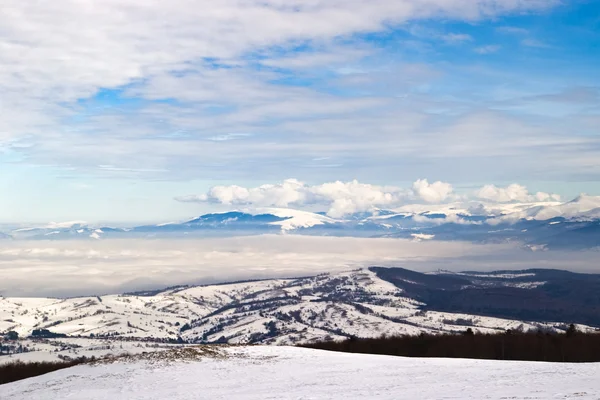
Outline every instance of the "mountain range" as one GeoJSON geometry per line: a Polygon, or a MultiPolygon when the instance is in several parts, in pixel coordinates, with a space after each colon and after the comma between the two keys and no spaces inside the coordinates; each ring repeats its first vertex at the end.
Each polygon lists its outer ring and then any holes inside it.
{"type": "Polygon", "coordinates": [[[250,235],[269,233],[288,233],[314,235],[402,238],[416,240],[461,240],[480,243],[514,242],[532,250],[561,249],[587,249],[600,247],[600,197],[582,195],[569,202],[513,203],[505,204],[477,202],[470,202],[435,205],[414,204],[404,206],[394,210],[377,209],[348,215],[342,218],[332,218],[323,213],[281,208],[269,208],[232,211],[206,214],[186,221],[119,228],[100,226],[91,226],[82,222],[65,223],[15,229],[0,233],[0,239],[58,240],[75,239],[187,237],[250,235]]]}

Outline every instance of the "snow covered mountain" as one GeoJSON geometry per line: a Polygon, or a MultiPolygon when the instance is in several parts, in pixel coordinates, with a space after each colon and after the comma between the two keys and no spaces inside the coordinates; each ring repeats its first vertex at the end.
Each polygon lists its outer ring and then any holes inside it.
{"type": "Polygon", "coordinates": [[[566,329],[565,323],[578,322],[581,330],[589,329],[585,325],[600,326],[600,302],[592,304],[588,300],[600,287],[600,277],[541,270],[514,273],[504,272],[492,274],[470,273],[455,274],[451,273],[422,274],[397,268],[373,268],[331,275],[327,274],[304,278],[268,280],[195,287],[179,287],[161,291],[66,299],[44,298],[0,298],[0,332],[16,331],[22,336],[30,335],[34,330],[85,338],[96,337],[181,340],[197,343],[256,343],[287,344],[309,342],[329,338],[340,339],[348,337],[377,337],[383,334],[410,334],[463,331],[469,326],[478,331],[491,332],[513,329],[566,329]],[[507,296],[512,296],[511,305],[506,304],[507,296]],[[512,315],[505,310],[510,306],[512,315]],[[568,293],[577,290],[577,295],[568,293]]]}
{"type": "Polygon", "coordinates": [[[51,223],[45,226],[38,227],[24,228],[17,229],[10,232],[10,236],[14,239],[41,240],[54,240],[77,239],[99,239],[107,235],[124,232],[120,229],[106,227],[98,228],[89,226],[86,222],[76,221],[77,222],[51,223]]]}
{"type": "Polygon", "coordinates": [[[542,220],[549,220],[555,218],[563,218],[569,220],[596,220],[600,218],[600,196],[595,196],[581,195],[573,200],[565,203],[544,204],[530,207],[508,215],[511,218],[542,220]]]}
{"type": "Polygon", "coordinates": [[[334,225],[340,221],[315,213],[291,209],[273,208],[266,208],[249,211],[234,211],[208,214],[180,223],[172,223],[144,226],[134,228],[133,232],[192,232],[200,230],[245,230],[262,232],[267,231],[289,231],[302,228],[310,228],[321,225],[334,225]]]}
{"type": "Polygon", "coordinates": [[[308,235],[350,236],[363,237],[392,237],[416,240],[458,240],[474,242],[514,242],[531,249],[586,249],[600,247],[600,197],[582,195],[569,202],[506,203],[462,202],[437,205],[411,204],[392,210],[375,210],[348,215],[343,218],[332,218],[320,213],[281,208],[269,208],[206,214],[186,221],[140,226],[124,229],[90,226],[80,222],[48,225],[41,227],[19,229],[7,232],[5,238],[43,240],[122,238],[191,237],[248,235],[270,233],[292,233],[308,235]]]}

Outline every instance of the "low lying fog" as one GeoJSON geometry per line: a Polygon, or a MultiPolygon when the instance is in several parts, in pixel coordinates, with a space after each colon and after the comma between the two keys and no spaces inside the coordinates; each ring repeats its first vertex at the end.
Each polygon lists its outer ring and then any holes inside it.
{"type": "Polygon", "coordinates": [[[92,242],[88,241],[0,241],[0,296],[71,296],[105,294],[145,289],[157,289],[180,284],[204,284],[246,279],[305,276],[326,272],[335,272],[370,266],[397,266],[424,272],[442,269],[454,271],[541,268],[556,268],[582,272],[596,272],[598,252],[531,252],[507,245],[479,245],[461,242],[416,242],[407,240],[271,235],[246,237],[190,240],[109,240],[92,242]]]}

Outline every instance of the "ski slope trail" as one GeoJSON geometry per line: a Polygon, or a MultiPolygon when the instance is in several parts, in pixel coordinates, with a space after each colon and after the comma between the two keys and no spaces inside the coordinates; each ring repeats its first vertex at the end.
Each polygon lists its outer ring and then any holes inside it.
{"type": "Polygon", "coordinates": [[[348,354],[290,347],[264,346],[222,348],[218,357],[205,357],[194,360],[124,360],[109,364],[83,365],[18,382],[0,386],[0,398],[4,400],[73,399],[103,400],[126,399],[162,400],[233,399],[450,399],[598,399],[600,391],[600,364],[563,364],[445,359],[416,359],[387,356],[348,354]]]}

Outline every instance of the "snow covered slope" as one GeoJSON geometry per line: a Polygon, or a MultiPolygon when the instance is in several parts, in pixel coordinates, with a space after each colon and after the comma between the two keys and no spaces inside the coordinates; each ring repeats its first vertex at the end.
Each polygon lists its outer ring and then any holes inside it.
{"type": "MultiPolygon", "coordinates": [[[[423,304],[408,296],[406,291],[379,277],[372,270],[356,270],[343,273],[294,279],[279,279],[219,285],[175,288],[160,292],[63,299],[39,298],[0,298],[0,332],[16,331],[23,337],[31,334],[33,330],[46,329],[56,334],[64,334],[74,337],[91,337],[132,338],[153,340],[181,338],[189,342],[211,343],[215,342],[285,344],[308,342],[328,338],[340,339],[351,336],[376,337],[386,334],[418,334],[422,332],[449,332],[465,330],[465,320],[475,330],[490,332],[516,328],[535,329],[541,326],[551,329],[564,329],[564,323],[531,323],[522,321],[454,313],[422,310],[423,304]]],[[[421,274],[419,279],[442,279],[421,274]]],[[[459,287],[470,281],[464,280],[457,283],[459,287]]],[[[398,282],[398,275],[391,278],[398,282]]]]}
{"type": "Polygon", "coordinates": [[[81,399],[95,400],[130,399],[158,400],[215,399],[241,400],[286,399],[488,399],[597,399],[600,392],[600,364],[561,364],[450,359],[415,359],[387,356],[338,353],[288,347],[256,346],[252,347],[222,348],[214,356],[192,361],[175,361],[135,360],[90,366],[83,365],[0,386],[0,397],[4,400],[81,399]]]}

